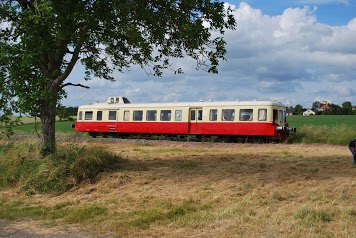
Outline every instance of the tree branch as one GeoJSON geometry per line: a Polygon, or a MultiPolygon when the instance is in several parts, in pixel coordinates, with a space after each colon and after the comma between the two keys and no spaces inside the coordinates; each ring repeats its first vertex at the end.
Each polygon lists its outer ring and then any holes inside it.
{"type": "Polygon", "coordinates": [[[63,88],[67,86],[77,86],[89,89],[90,87],[80,84],[67,83],[62,85],[61,84],[60,88],[63,88]]]}
{"type": "Polygon", "coordinates": [[[84,26],[81,30],[80,37],[77,43],[71,59],[65,71],[59,76],[54,80],[52,85],[55,87],[60,85],[69,75],[70,74],[79,58],[79,54],[81,53],[81,48],[84,42],[87,37],[88,31],[89,30],[87,26],[84,26]]]}

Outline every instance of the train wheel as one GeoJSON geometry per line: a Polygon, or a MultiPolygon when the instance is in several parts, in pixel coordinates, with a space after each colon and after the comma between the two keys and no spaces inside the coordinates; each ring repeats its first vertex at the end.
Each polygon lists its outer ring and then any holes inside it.
{"type": "Polygon", "coordinates": [[[89,134],[92,138],[96,138],[97,137],[97,133],[91,132],[89,132],[89,134]]]}

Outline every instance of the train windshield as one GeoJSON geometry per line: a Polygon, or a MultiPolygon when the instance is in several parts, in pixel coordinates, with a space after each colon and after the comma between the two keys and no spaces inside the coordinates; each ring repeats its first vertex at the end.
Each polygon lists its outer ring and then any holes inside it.
{"type": "Polygon", "coordinates": [[[123,102],[126,104],[130,103],[130,102],[127,98],[123,97],[123,102]]]}

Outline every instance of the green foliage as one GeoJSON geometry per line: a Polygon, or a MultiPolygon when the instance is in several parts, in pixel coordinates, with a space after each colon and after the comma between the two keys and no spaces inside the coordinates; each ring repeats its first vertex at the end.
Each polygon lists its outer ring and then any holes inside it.
{"type": "Polygon", "coordinates": [[[77,184],[86,179],[93,180],[100,172],[116,168],[124,161],[120,157],[102,149],[79,147],[69,144],[66,146],[60,147],[56,154],[42,158],[39,154],[39,145],[31,143],[22,143],[20,144],[6,143],[1,145],[0,150],[0,172],[2,175],[0,178],[0,187],[14,186],[19,188],[29,194],[54,192],[61,193],[66,191],[77,184]]]}
{"type": "Polygon", "coordinates": [[[79,60],[85,68],[85,79],[88,80],[93,76],[115,81],[111,73],[115,70],[122,72],[133,65],[139,65],[152,75],[161,76],[164,70],[172,70],[176,73],[182,73],[182,68],[174,69],[171,64],[171,59],[189,56],[197,61],[197,67],[217,74],[219,62],[226,55],[225,40],[220,36],[214,38],[211,32],[219,32],[223,36],[225,29],[234,29],[236,24],[230,8],[225,9],[223,2],[215,1],[168,1],[164,0],[146,1],[137,0],[127,1],[119,1],[105,0],[97,1],[85,0],[81,1],[63,0],[22,1],[2,0],[0,4],[0,22],[2,26],[0,34],[0,110],[7,113],[18,112],[33,116],[39,116],[43,125],[43,134],[42,155],[50,154],[55,152],[55,143],[54,122],[56,114],[56,108],[67,95],[64,88],[68,86],[86,86],[78,84],[64,83],[79,60]]]}

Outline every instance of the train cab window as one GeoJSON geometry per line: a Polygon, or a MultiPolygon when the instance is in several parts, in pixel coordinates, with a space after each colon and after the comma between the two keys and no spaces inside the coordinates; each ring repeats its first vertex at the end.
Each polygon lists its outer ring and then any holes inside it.
{"type": "Polygon", "coordinates": [[[241,109],[240,112],[239,120],[242,121],[252,121],[253,119],[253,109],[241,109]]]}
{"type": "Polygon", "coordinates": [[[277,121],[278,117],[278,110],[274,109],[273,112],[273,121],[277,121]]]}
{"type": "Polygon", "coordinates": [[[82,113],[83,115],[82,111],[79,111],[79,113],[78,120],[82,120],[82,113]]]}
{"type": "Polygon", "coordinates": [[[283,112],[282,110],[279,110],[279,121],[282,122],[284,121],[283,112]]]}
{"type": "Polygon", "coordinates": [[[175,121],[182,121],[182,110],[175,110],[175,121]]]}
{"type": "Polygon", "coordinates": [[[116,116],[117,112],[115,111],[109,111],[109,115],[108,119],[111,120],[116,120],[116,116]]]}
{"type": "Polygon", "coordinates": [[[123,117],[124,121],[129,121],[130,119],[130,111],[124,111],[124,119],[123,117]]]}
{"type": "Polygon", "coordinates": [[[162,121],[171,121],[171,110],[161,110],[160,119],[162,121]]]}
{"type": "Polygon", "coordinates": [[[267,119],[267,109],[258,109],[258,121],[266,121],[267,119]]]}
{"type": "Polygon", "coordinates": [[[85,114],[85,120],[92,120],[93,118],[93,111],[86,111],[85,114]]]}
{"type": "Polygon", "coordinates": [[[124,103],[127,104],[131,102],[125,97],[122,98],[124,103]]]}
{"type": "Polygon", "coordinates": [[[233,109],[223,109],[222,112],[222,121],[234,121],[235,114],[235,110],[233,109]]]}
{"type": "Polygon", "coordinates": [[[97,111],[97,118],[96,116],[97,120],[97,121],[101,121],[102,119],[102,111],[97,111]]]}
{"type": "Polygon", "coordinates": [[[136,121],[142,121],[143,117],[143,111],[133,111],[133,120],[136,121]]]}
{"type": "Polygon", "coordinates": [[[146,121],[156,121],[157,119],[156,120],[157,116],[157,111],[155,110],[147,110],[146,115],[146,121]]]}
{"type": "Polygon", "coordinates": [[[209,121],[217,121],[217,109],[211,109],[209,115],[209,121]]]}

